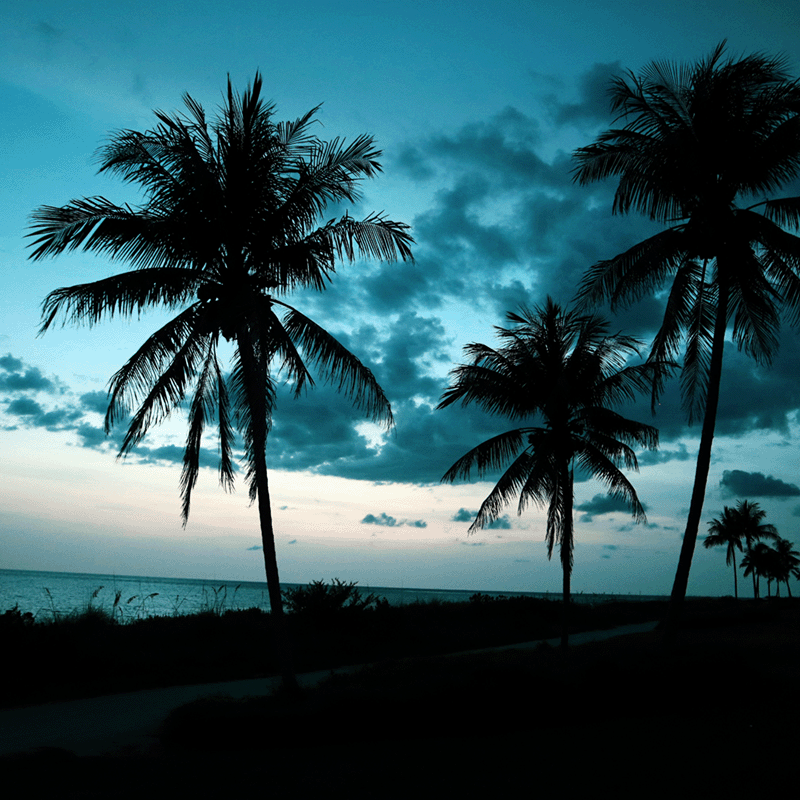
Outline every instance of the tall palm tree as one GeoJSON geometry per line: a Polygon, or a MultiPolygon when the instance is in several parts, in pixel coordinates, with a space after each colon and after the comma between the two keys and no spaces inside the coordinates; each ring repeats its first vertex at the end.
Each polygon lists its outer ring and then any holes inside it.
{"type": "Polygon", "coordinates": [[[473,403],[489,412],[526,424],[485,441],[460,458],[441,479],[451,482],[468,477],[474,466],[479,476],[500,469],[506,470],[482,504],[469,532],[482,528],[497,518],[509,501],[519,494],[518,514],[531,502],[548,509],[546,532],[548,559],[559,544],[563,576],[562,647],[568,644],[567,619],[573,558],[573,481],[576,468],[592,475],[607,486],[610,494],[627,502],[637,522],[646,521],[645,512],[634,488],[619,467],[638,468],[633,447],[656,448],[659,434],[655,428],[623,417],[613,409],[622,402],[633,400],[638,391],[648,391],[665,367],[655,361],[625,367],[627,359],[638,352],[637,341],[628,336],[607,334],[607,323],[597,317],[564,311],[548,297],[545,306],[506,315],[513,327],[496,328],[502,346],[497,349],[473,342],[464,349],[472,363],[459,365],[452,371],[453,383],[444,393],[438,409],[460,401],[462,405],[473,403]]]}
{"type": "Polygon", "coordinates": [[[703,543],[705,548],[721,546],[726,546],[726,565],[733,565],[735,596],[738,600],[738,590],[737,571],[735,553],[736,549],[743,551],[741,533],[737,524],[737,515],[735,509],[725,506],[719,519],[713,519],[709,524],[709,532],[703,543]]]}
{"type": "Polygon", "coordinates": [[[796,228],[800,222],[800,198],[765,199],[800,174],[800,86],[789,77],[784,59],[753,55],[736,60],[724,57],[724,41],[709,57],[691,66],[655,62],[637,74],[613,80],[612,107],[624,125],[607,131],[593,144],[576,151],[575,179],[583,184],[617,175],[619,179],[612,211],[625,214],[634,208],[669,228],[590,269],[578,294],[584,304],[610,299],[612,309],[636,300],[672,281],[663,321],[652,346],[651,357],[674,359],[685,342],[681,381],[689,421],[702,416],[702,430],[689,514],[672,592],[669,631],[674,631],[685,595],[704,499],[716,419],[726,330],[732,321],[732,340],[760,363],[769,363],[778,345],[780,311],[786,309],[795,323],[800,319],[800,239],[783,228],[796,228]]]}
{"type": "Polygon", "coordinates": [[[98,152],[100,169],[138,187],[145,197],[142,206],[117,205],[102,197],[74,200],[62,207],[42,206],[33,213],[33,260],[80,249],[130,263],[133,269],[103,280],[54,290],[43,302],[42,333],[58,321],[93,324],[116,315],[131,316],[152,305],[180,312],[152,335],[110,381],[106,431],[135,409],[119,453],[126,456],[149,430],[189,398],[189,424],[180,483],[184,526],[188,519],[191,497],[199,472],[202,435],[207,424],[216,427],[220,450],[220,481],[227,490],[234,484],[234,431],[241,433],[250,501],[257,500],[270,605],[278,635],[285,683],[294,686],[286,642],[269,494],[265,448],[271,424],[276,374],[282,370],[297,396],[313,383],[310,367],[316,367],[372,419],[392,425],[391,407],[371,371],[324,329],[281,298],[298,288],[324,289],[342,258],[411,259],[409,228],[376,214],[357,221],[347,213],[319,226],[319,217],[328,205],[358,201],[360,181],[380,172],[379,153],[369,135],[348,144],[337,139],[326,143],[312,133],[315,109],[293,122],[274,122],[274,107],[261,99],[262,80],[258,73],[242,95],[234,91],[229,80],[224,105],[210,122],[199,102],[185,94],[188,115],[157,112],[158,126],[144,132],[125,130],[113,134],[98,152]],[[225,375],[217,358],[221,338],[233,344],[232,369],[225,375]]]}

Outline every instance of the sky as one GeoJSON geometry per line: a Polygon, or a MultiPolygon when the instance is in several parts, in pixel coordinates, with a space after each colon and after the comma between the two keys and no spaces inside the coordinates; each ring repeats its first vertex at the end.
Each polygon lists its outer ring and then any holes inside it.
{"type": "MultiPolygon", "coordinates": [[[[281,580],[291,583],[339,577],[362,585],[512,591],[559,591],[560,561],[546,559],[543,509],[510,507],[491,529],[467,533],[491,482],[439,483],[446,470],[472,446],[514,426],[469,407],[434,410],[468,342],[496,345],[494,328],[522,304],[540,305],[548,295],[568,306],[585,270],[659,230],[640,215],[611,216],[613,181],[580,188],[571,181],[572,153],[612,125],[607,93],[610,79],[658,60],[694,62],[727,38],[729,54],[785,54],[792,74],[800,75],[797,0],[673,2],[655,12],[633,0],[572,0],[568,3],[490,2],[242,2],[31,2],[0,9],[0,517],[0,568],[263,581],[258,518],[239,473],[236,492],[226,495],[218,484],[213,440],[208,444],[187,527],[180,522],[179,479],[186,420],[176,413],[122,462],[115,457],[123,431],[102,432],[108,380],[167,317],[157,311],[92,327],[55,328],[38,337],[41,301],[55,288],[104,278],[126,267],[80,253],[32,263],[26,235],[34,208],[101,194],[116,203],[137,202],[130,186],[98,174],[94,153],[112,131],[154,127],[153,110],[179,111],[185,91],[214,113],[228,76],[241,91],[259,70],[278,119],[294,119],[320,104],[318,136],[329,139],[371,134],[382,151],[382,175],[365,183],[354,216],[377,211],[412,226],[414,262],[341,264],[325,293],[300,292],[287,299],[332,333],[372,369],[392,404],[397,426],[389,433],[367,422],[323,381],[298,400],[281,389],[267,451],[281,580]]],[[[592,480],[575,485],[575,592],[670,593],[690,498],[700,428],[687,426],[676,384],[670,384],[654,418],[644,402],[624,412],[661,430],[660,450],[641,454],[639,473],[628,473],[648,514],[640,526],[592,480]]],[[[730,344],[726,351],[718,422],[701,529],[738,499],[758,502],[781,535],[800,545],[800,332],[784,323],[779,351],[770,368],[760,367],[730,344]]],[[[698,541],[688,591],[697,595],[732,594],[732,576],[722,551],[706,551],[698,541]]],[[[611,318],[612,327],[650,343],[663,314],[663,298],[654,295],[611,318]]]]}

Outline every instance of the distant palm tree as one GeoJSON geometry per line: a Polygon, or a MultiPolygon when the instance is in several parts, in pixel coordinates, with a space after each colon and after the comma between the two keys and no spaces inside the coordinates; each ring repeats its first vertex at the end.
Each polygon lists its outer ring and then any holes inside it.
{"type": "MultiPolygon", "coordinates": [[[[736,513],[737,517],[737,526],[740,532],[740,537],[744,541],[747,553],[751,552],[755,543],[765,539],[770,540],[777,540],[777,530],[774,525],[762,522],[767,514],[758,503],[742,500],[737,503],[736,513]]],[[[754,586],[754,597],[758,597],[757,589],[758,579],[757,569],[750,572],[745,572],[745,575],[752,574],[754,586]]],[[[769,559],[760,552],[756,557],[756,568],[760,565],[764,565],[764,558],[769,559]]],[[[744,558],[742,564],[744,567],[744,558]]]]}
{"type": "Polygon", "coordinates": [[[726,565],[733,565],[735,598],[738,598],[738,586],[735,550],[743,551],[741,533],[737,524],[737,515],[735,509],[725,506],[719,519],[713,519],[709,524],[709,532],[703,543],[705,548],[721,546],[726,546],[726,565]]]}
{"type": "Polygon", "coordinates": [[[495,520],[510,500],[519,494],[519,514],[531,501],[548,509],[546,536],[548,558],[558,543],[563,573],[563,602],[562,647],[568,644],[567,618],[573,557],[573,480],[576,467],[605,483],[612,495],[626,501],[637,522],[645,521],[645,512],[632,485],[618,467],[638,468],[633,447],[655,448],[659,439],[656,428],[623,417],[612,409],[642,391],[646,392],[665,366],[655,362],[625,367],[626,360],[638,352],[636,339],[618,334],[609,336],[605,320],[564,311],[548,297],[544,307],[506,315],[513,327],[496,329],[503,345],[497,349],[474,343],[464,348],[471,361],[452,370],[453,383],[444,393],[438,409],[460,401],[464,405],[474,403],[489,412],[526,424],[483,442],[458,460],[441,479],[451,482],[468,477],[474,466],[479,475],[505,468],[505,472],[482,504],[469,532],[483,527],[495,520]]]}
{"type": "MultiPolygon", "coordinates": [[[[776,538],[777,532],[773,525],[761,523],[766,514],[758,504],[744,500],[738,502],[736,508],[724,507],[720,520],[714,519],[709,525],[709,532],[704,541],[704,547],[727,546],[726,564],[734,566],[735,596],[738,597],[737,579],[735,557],[735,549],[743,550],[743,542],[749,553],[754,542],[764,538],[776,538]]],[[[755,592],[755,573],[753,574],[755,592]]]]}
{"type": "Polygon", "coordinates": [[[612,310],[655,292],[671,280],[663,322],[652,347],[651,358],[676,359],[685,341],[681,384],[689,421],[700,416],[703,420],[692,498],[672,592],[668,630],[673,632],[683,603],[702,512],[716,420],[726,330],[731,320],[733,341],[759,362],[770,363],[778,344],[779,311],[786,307],[795,322],[800,318],[800,240],[783,229],[800,225],[800,198],[766,199],[766,195],[787,186],[800,172],[800,87],[787,73],[784,59],[757,55],[724,60],[724,41],[709,57],[690,66],[656,61],[637,74],[613,80],[611,105],[625,125],[603,133],[595,143],[576,151],[575,178],[583,184],[613,176],[620,176],[612,211],[626,214],[633,208],[670,227],[589,271],[578,295],[584,304],[610,299],[612,310]]]}
{"type": "Polygon", "coordinates": [[[774,570],[779,587],[780,582],[785,582],[789,597],[792,597],[789,581],[790,577],[800,578],[800,552],[796,551],[792,542],[778,536],[775,540],[775,548],[776,553],[774,570]]]}
{"type": "Polygon", "coordinates": [[[145,198],[142,206],[117,205],[102,197],[76,199],[62,207],[42,206],[33,213],[34,260],[80,249],[131,263],[133,270],[95,282],[53,290],[43,302],[42,333],[58,321],[93,324],[106,317],[134,315],[153,305],[180,312],[153,334],[110,382],[106,431],[135,407],[119,456],[128,454],[150,429],[191,398],[181,485],[184,526],[200,467],[201,437],[206,425],[215,425],[219,436],[221,484],[229,490],[234,482],[234,430],[241,432],[250,498],[258,503],[267,585],[286,685],[296,685],[288,656],[270,503],[265,449],[272,418],[276,371],[283,370],[296,395],[314,383],[308,365],[315,366],[372,419],[392,425],[391,408],[372,372],[325,330],[281,298],[299,287],[325,288],[339,260],[358,256],[390,260],[411,258],[408,226],[374,215],[358,221],[348,214],[319,226],[319,216],[328,205],[358,201],[360,181],[380,172],[379,152],[368,135],[347,144],[337,139],[326,143],[311,133],[315,109],[293,122],[274,122],[274,107],[261,99],[262,80],[259,75],[241,96],[228,83],[226,101],[211,123],[200,104],[186,94],[187,116],[155,112],[159,123],[153,130],[116,132],[98,153],[100,169],[140,188],[145,198]],[[225,376],[217,356],[221,337],[233,344],[232,371],[225,376]]]}

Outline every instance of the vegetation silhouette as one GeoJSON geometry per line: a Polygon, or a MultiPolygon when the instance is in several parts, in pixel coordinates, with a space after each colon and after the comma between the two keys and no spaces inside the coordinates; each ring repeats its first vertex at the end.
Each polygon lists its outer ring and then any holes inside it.
{"type": "Polygon", "coordinates": [[[482,505],[469,529],[470,533],[496,520],[511,498],[519,495],[518,514],[531,502],[548,509],[546,536],[548,559],[558,544],[563,573],[561,646],[568,646],[568,620],[573,552],[573,474],[576,467],[605,483],[610,494],[626,502],[638,523],[646,521],[645,511],[632,485],[618,467],[638,468],[633,446],[656,449],[659,434],[654,427],[624,418],[612,408],[635,398],[636,392],[647,392],[669,365],[653,360],[638,365],[624,366],[629,357],[638,353],[638,341],[628,336],[608,334],[604,319],[563,310],[548,297],[545,306],[506,315],[514,327],[496,329],[503,345],[497,349],[473,342],[464,349],[471,361],[452,370],[452,385],[446,389],[437,408],[443,408],[460,401],[462,405],[473,403],[488,412],[521,422],[538,417],[543,424],[516,428],[485,441],[460,458],[441,479],[452,482],[468,477],[474,466],[480,476],[501,469],[506,470],[482,505]]]}
{"type": "Polygon", "coordinates": [[[287,686],[296,686],[286,641],[265,454],[272,419],[276,372],[283,371],[297,396],[314,383],[308,366],[314,366],[372,420],[392,426],[391,406],[371,371],[328,332],[280,298],[299,288],[326,289],[338,261],[359,258],[411,260],[409,227],[376,214],[357,221],[347,213],[318,227],[319,216],[328,206],[358,201],[360,181],[380,173],[379,151],[367,134],[348,144],[338,138],[326,143],[311,132],[316,108],[292,122],[274,122],[274,107],[261,99],[262,79],[259,73],[241,96],[228,84],[224,104],[211,122],[198,102],[185,94],[186,115],[155,112],[159,124],[150,131],[117,131],[97,153],[101,171],[114,175],[144,192],[143,206],[116,205],[103,197],[76,199],[62,207],[42,206],[33,212],[33,260],[80,249],[130,263],[134,269],[96,282],[56,289],[43,302],[41,333],[58,321],[93,324],[116,315],[132,316],[153,305],[181,312],[155,333],[110,381],[106,431],[136,408],[118,454],[125,457],[152,427],[189,400],[189,426],[180,485],[184,526],[200,466],[201,438],[206,425],[214,425],[219,439],[221,485],[229,491],[234,483],[233,447],[237,429],[244,442],[244,462],[251,501],[258,505],[269,598],[282,654],[282,673],[287,686]],[[232,370],[225,376],[217,357],[221,337],[233,345],[232,370]]]}
{"type": "MultiPolygon", "coordinates": [[[[720,546],[726,546],[726,565],[733,563],[734,573],[735,597],[738,598],[738,591],[735,554],[736,547],[742,552],[744,541],[749,555],[755,541],[765,538],[777,539],[777,531],[773,525],[761,523],[767,513],[756,503],[743,500],[738,502],[735,508],[725,506],[719,519],[713,519],[709,524],[709,532],[703,543],[705,548],[720,546]]],[[[753,572],[754,588],[754,597],[758,597],[756,590],[756,576],[753,572]]]]}
{"type": "MultiPolygon", "coordinates": [[[[800,321],[800,239],[783,228],[800,224],[800,198],[761,199],[787,185],[800,171],[800,87],[787,73],[785,59],[756,54],[736,59],[724,57],[725,41],[707,58],[688,66],[655,61],[640,73],[614,79],[611,89],[612,109],[624,126],[604,132],[594,144],[576,150],[575,180],[582,184],[619,176],[612,212],[625,214],[634,209],[670,227],[589,270],[577,295],[584,305],[609,299],[612,310],[637,300],[672,280],[662,324],[652,346],[650,358],[675,359],[685,341],[681,378],[683,401],[690,422],[702,416],[702,430],[690,508],[673,586],[667,630],[672,637],[680,616],[702,513],[716,419],[726,331],[731,320],[733,341],[757,362],[769,364],[777,348],[781,310],[788,310],[793,323],[800,321]]],[[[654,386],[653,403],[662,385],[654,386]]]]}
{"type": "Polygon", "coordinates": [[[774,575],[777,582],[776,588],[779,597],[779,591],[780,581],[786,584],[787,592],[790,598],[792,597],[789,581],[790,577],[800,578],[800,552],[794,549],[794,543],[779,536],[775,540],[774,575]]]}

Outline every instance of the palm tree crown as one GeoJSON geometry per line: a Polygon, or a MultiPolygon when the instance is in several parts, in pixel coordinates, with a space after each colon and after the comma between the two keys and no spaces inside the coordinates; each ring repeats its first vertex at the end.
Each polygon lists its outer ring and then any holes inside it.
{"type": "Polygon", "coordinates": [[[653,427],[627,419],[612,409],[619,404],[633,399],[638,391],[647,391],[664,366],[652,361],[638,366],[624,366],[628,358],[638,352],[636,339],[621,335],[608,335],[606,322],[596,317],[565,312],[548,297],[545,307],[506,315],[514,327],[496,329],[503,346],[495,350],[483,344],[470,344],[464,349],[472,362],[454,368],[452,385],[444,392],[439,409],[457,402],[474,403],[488,412],[527,424],[487,440],[464,455],[447,471],[442,480],[451,482],[468,477],[474,466],[479,474],[506,469],[482,504],[470,532],[495,520],[510,500],[519,495],[518,510],[520,514],[531,501],[548,509],[546,532],[548,558],[558,543],[564,576],[564,601],[569,601],[569,583],[573,560],[573,536],[572,519],[574,468],[582,469],[605,483],[611,494],[625,500],[638,522],[646,518],[634,488],[619,467],[638,468],[634,447],[656,448],[659,434],[653,427]]]}
{"type": "MultiPolygon", "coordinates": [[[[783,59],[754,55],[735,60],[724,58],[724,42],[706,59],[691,66],[654,62],[638,76],[631,74],[613,81],[611,105],[625,125],[607,131],[593,144],[576,151],[575,179],[584,184],[613,176],[620,177],[612,209],[622,214],[634,209],[670,227],[589,270],[578,294],[583,303],[610,300],[612,309],[636,300],[671,281],[664,318],[651,349],[651,358],[674,360],[683,349],[681,380],[683,400],[690,419],[704,418],[693,496],[673,592],[674,613],[685,594],[702,509],[715,424],[726,328],[731,321],[733,341],[759,362],[769,363],[777,347],[781,311],[787,311],[793,322],[800,320],[800,239],[784,230],[800,224],[800,198],[765,199],[765,195],[781,190],[800,172],[800,87],[789,78],[783,59]]],[[[656,383],[653,398],[662,387],[656,383]]]]}
{"type": "Polygon", "coordinates": [[[135,408],[119,454],[128,454],[150,428],[188,400],[189,422],[181,481],[184,525],[199,470],[201,438],[205,427],[213,424],[219,436],[221,483],[232,487],[234,431],[241,432],[251,499],[258,498],[271,607],[278,615],[282,611],[269,503],[265,450],[275,394],[275,370],[282,370],[297,395],[313,383],[310,367],[316,367],[372,419],[392,424],[391,407],[370,370],[326,331],[281,298],[302,287],[324,290],[341,258],[411,259],[409,228],[376,214],[357,221],[347,213],[320,226],[319,217],[328,205],[358,201],[360,182],[380,172],[379,153],[369,135],[348,144],[337,139],[325,143],[311,132],[315,110],[292,122],[274,122],[274,107],[261,100],[262,79],[257,73],[253,85],[240,95],[228,84],[224,105],[211,122],[198,102],[186,95],[187,115],[156,112],[158,124],[153,130],[116,132],[98,152],[100,169],[138,187],[145,194],[142,206],[116,205],[102,197],[75,200],[62,207],[42,206],[33,213],[33,260],[79,249],[128,262],[134,269],[102,280],[55,290],[44,300],[41,331],[49,330],[58,321],[94,324],[107,317],[136,314],[154,304],[179,313],[151,336],[110,381],[106,431],[135,408]],[[231,373],[224,374],[217,355],[221,337],[234,344],[231,373]]]}

